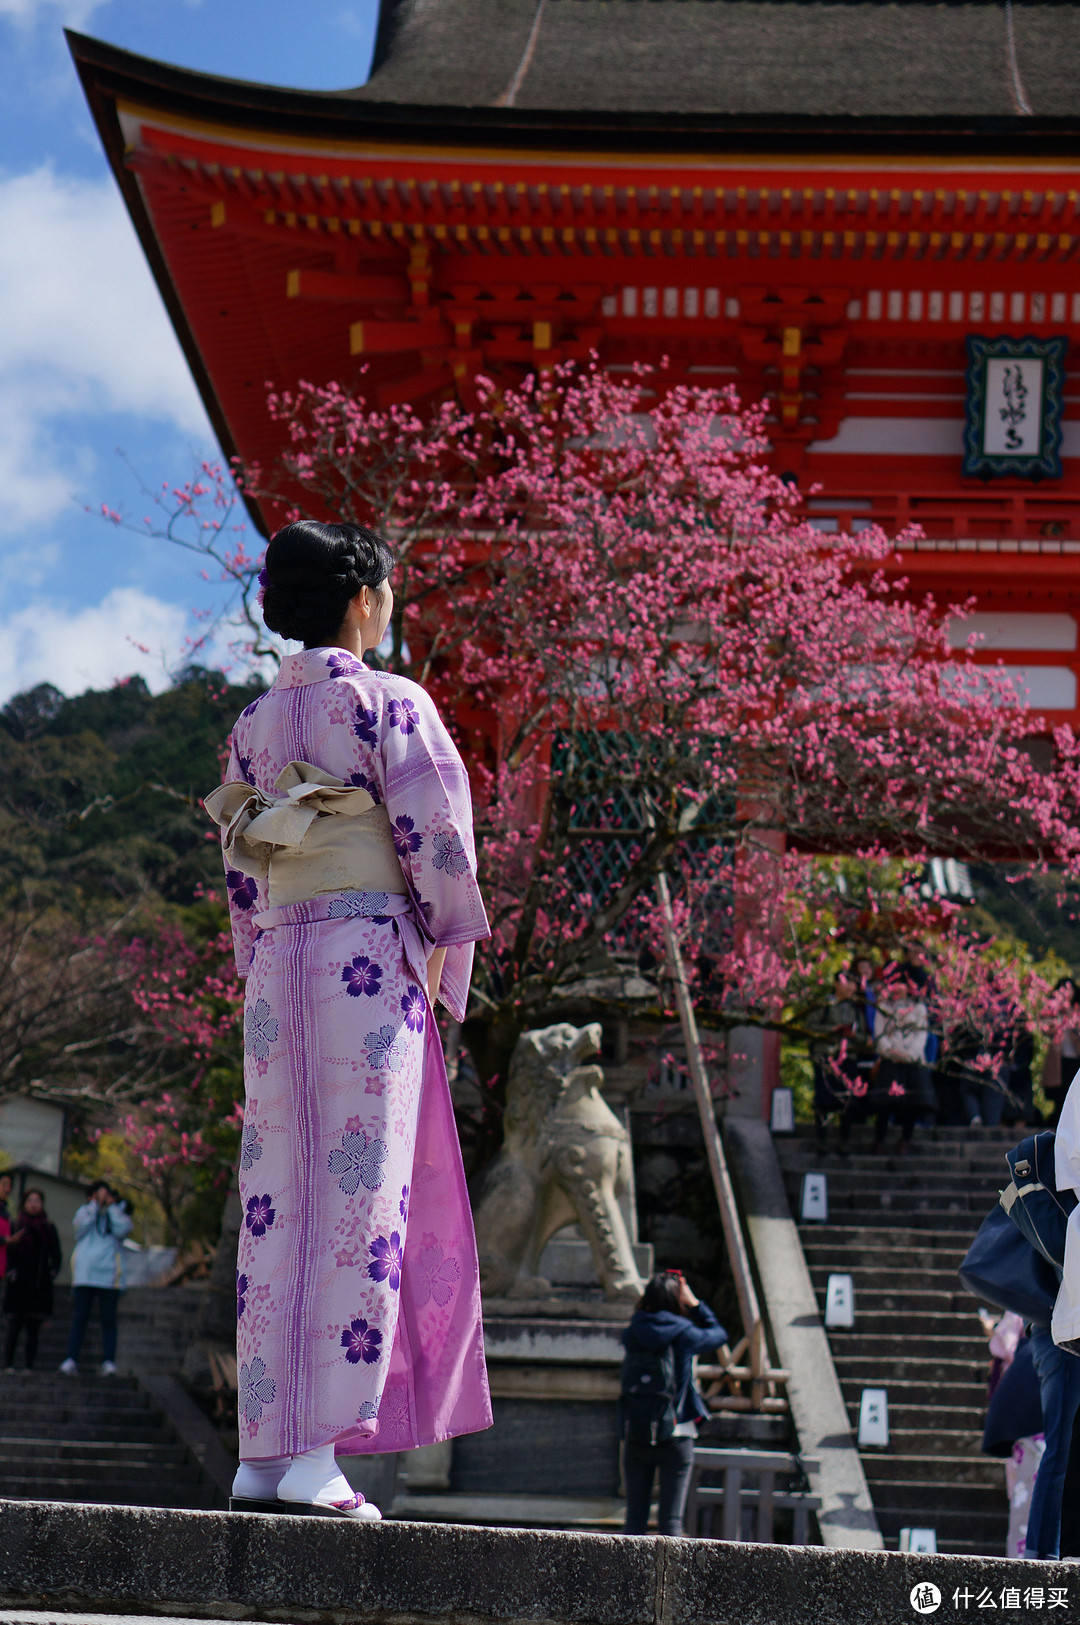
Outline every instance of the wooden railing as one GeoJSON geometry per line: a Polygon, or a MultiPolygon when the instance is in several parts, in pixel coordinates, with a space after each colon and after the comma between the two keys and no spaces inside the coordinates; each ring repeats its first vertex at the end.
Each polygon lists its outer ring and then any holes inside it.
{"type": "Polygon", "coordinates": [[[945,492],[929,490],[886,492],[865,490],[840,494],[820,493],[808,499],[807,517],[823,531],[835,530],[850,533],[871,523],[880,525],[891,538],[912,524],[922,527],[926,539],[913,544],[916,551],[961,543],[978,550],[1015,551],[1020,543],[1024,550],[1044,554],[1080,552],[1080,498],[1053,492],[981,491],[945,492]]]}
{"type": "Polygon", "coordinates": [[[684,1518],[685,1534],[734,1541],[748,1539],[762,1543],[774,1542],[774,1515],[777,1510],[789,1510],[792,1515],[792,1545],[807,1545],[810,1514],[820,1509],[821,1499],[809,1492],[806,1474],[818,1471],[819,1462],[785,1453],[697,1446],[684,1518]],[[702,1477],[723,1473],[723,1485],[703,1484],[702,1477]],[[753,1534],[748,1536],[745,1530],[747,1510],[753,1511],[753,1534]],[[716,1527],[716,1509],[721,1509],[720,1528],[716,1527]],[[777,1489],[778,1478],[788,1487],[777,1489]]]}

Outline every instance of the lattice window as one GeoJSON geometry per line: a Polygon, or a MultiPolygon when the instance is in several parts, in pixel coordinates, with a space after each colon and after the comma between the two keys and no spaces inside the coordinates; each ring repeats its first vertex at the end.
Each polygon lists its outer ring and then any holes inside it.
{"type": "MultiPolygon", "coordinates": [[[[648,829],[642,794],[642,740],[624,731],[558,730],[553,743],[552,770],[557,795],[569,808],[569,828],[590,833],[570,842],[566,863],[576,893],[590,898],[595,908],[605,907],[625,881],[648,829]]],[[[729,943],[733,845],[730,838],[691,834],[694,825],[712,826],[732,818],[732,800],[713,794],[704,801],[691,822],[687,836],[668,868],[673,895],[685,894],[685,873],[706,856],[713,857],[718,847],[725,850],[725,877],[711,888],[703,910],[695,951],[706,955],[720,952],[729,943]]],[[[619,932],[619,946],[635,954],[643,944],[631,918],[619,932]]],[[[654,902],[651,886],[642,896],[648,904],[654,902]]]]}

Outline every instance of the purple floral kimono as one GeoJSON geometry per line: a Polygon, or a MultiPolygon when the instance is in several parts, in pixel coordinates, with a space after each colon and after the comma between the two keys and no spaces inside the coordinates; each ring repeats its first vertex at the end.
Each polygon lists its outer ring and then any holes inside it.
{"type": "Polygon", "coordinates": [[[387,810],[408,894],[349,890],[270,908],[265,881],[234,869],[226,871],[238,967],[247,980],[244,1026],[246,1103],[239,1176],[243,1215],[237,1276],[240,1455],[245,1459],[296,1454],[332,1441],[344,1454],[408,1449],[488,1427],[492,1421],[484,1355],[475,1239],[441,1047],[426,992],[426,962],[433,946],[448,948],[440,997],[456,1018],[464,1019],[474,942],[489,933],[476,878],[469,783],[458,753],[425,691],[406,679],[373,671],[343,651],[327,647],[288,656],[270,690],[244,710],[233,730],[228,782],[245,782],[270,798],[287,763],[308,763],[364,791],[387,810]]]}

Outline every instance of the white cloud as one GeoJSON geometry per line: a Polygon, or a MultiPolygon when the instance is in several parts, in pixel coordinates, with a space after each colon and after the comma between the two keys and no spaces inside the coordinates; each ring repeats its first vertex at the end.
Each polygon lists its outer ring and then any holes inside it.
{"type": "Polygon", "coordinates": [[[189,617],[184,608],[164,602],[134,587],[115,588],[97,605],[68,610],[52,602],[32,603],[0,622],[0,704],[14,694],[47,682],[71,696],[90,688],[102,688],[131,675],[141,675],[154,692],[169,686],[170,671],[182,658],[189,617]]]}
{"type": "Polygon", "coordinates": [[[48,165],[28,174],[0,176],[0,427],[0,529],[16,532],[30,521],[39,523],[60,515],[77,491],[85,491],[96,464],[90,441],[102,414],[128,414],[166,424],[206,441],[209,437],[208,422],[114,182],[59,177],[48,165]]]}
{"type": "Polygon", "coordinates": [[[24,26],[32,23],[47,14],[57,25],[79,29],[85,26],[94,11],[98,10],[105,0],[0,0],[0,17],[7,17],[24,26]]]}

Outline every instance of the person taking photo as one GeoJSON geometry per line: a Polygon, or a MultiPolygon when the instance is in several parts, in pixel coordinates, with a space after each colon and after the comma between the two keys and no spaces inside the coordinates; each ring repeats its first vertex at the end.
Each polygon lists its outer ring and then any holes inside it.
{"type": "Polygon", "coordinates": [[[624,1444],[624,1474],[626,1490],[625,1534],[646,1534],[654,1477],[659,1474],[658,1534],[681,1536],[698,1425],[709,1413],[693,1378],[694,1355],[723,1347],[728,1335],[708,1306],[695,1295],[679,1270],[664,1270],[651,1277],[622,1338],[625,1351],[619,1412],[624,1444]]]}
{"type": "Polygon", "coordinates": [[[119,1299],[125,1283],[123,1242],[132,1229],[132,1221],[123,1202],[103,1179],[92,1185],[88,1201],[74,1214],[73,1225],[76,1243],[72,1255],[73,1311],[67,1356],[58,1370],[65,1375],[77,1375],[79,1358],[95,1299],[98,1306],[102,1337],[102,1376],[116,1374],[117,1318],[119,1299]]]}

